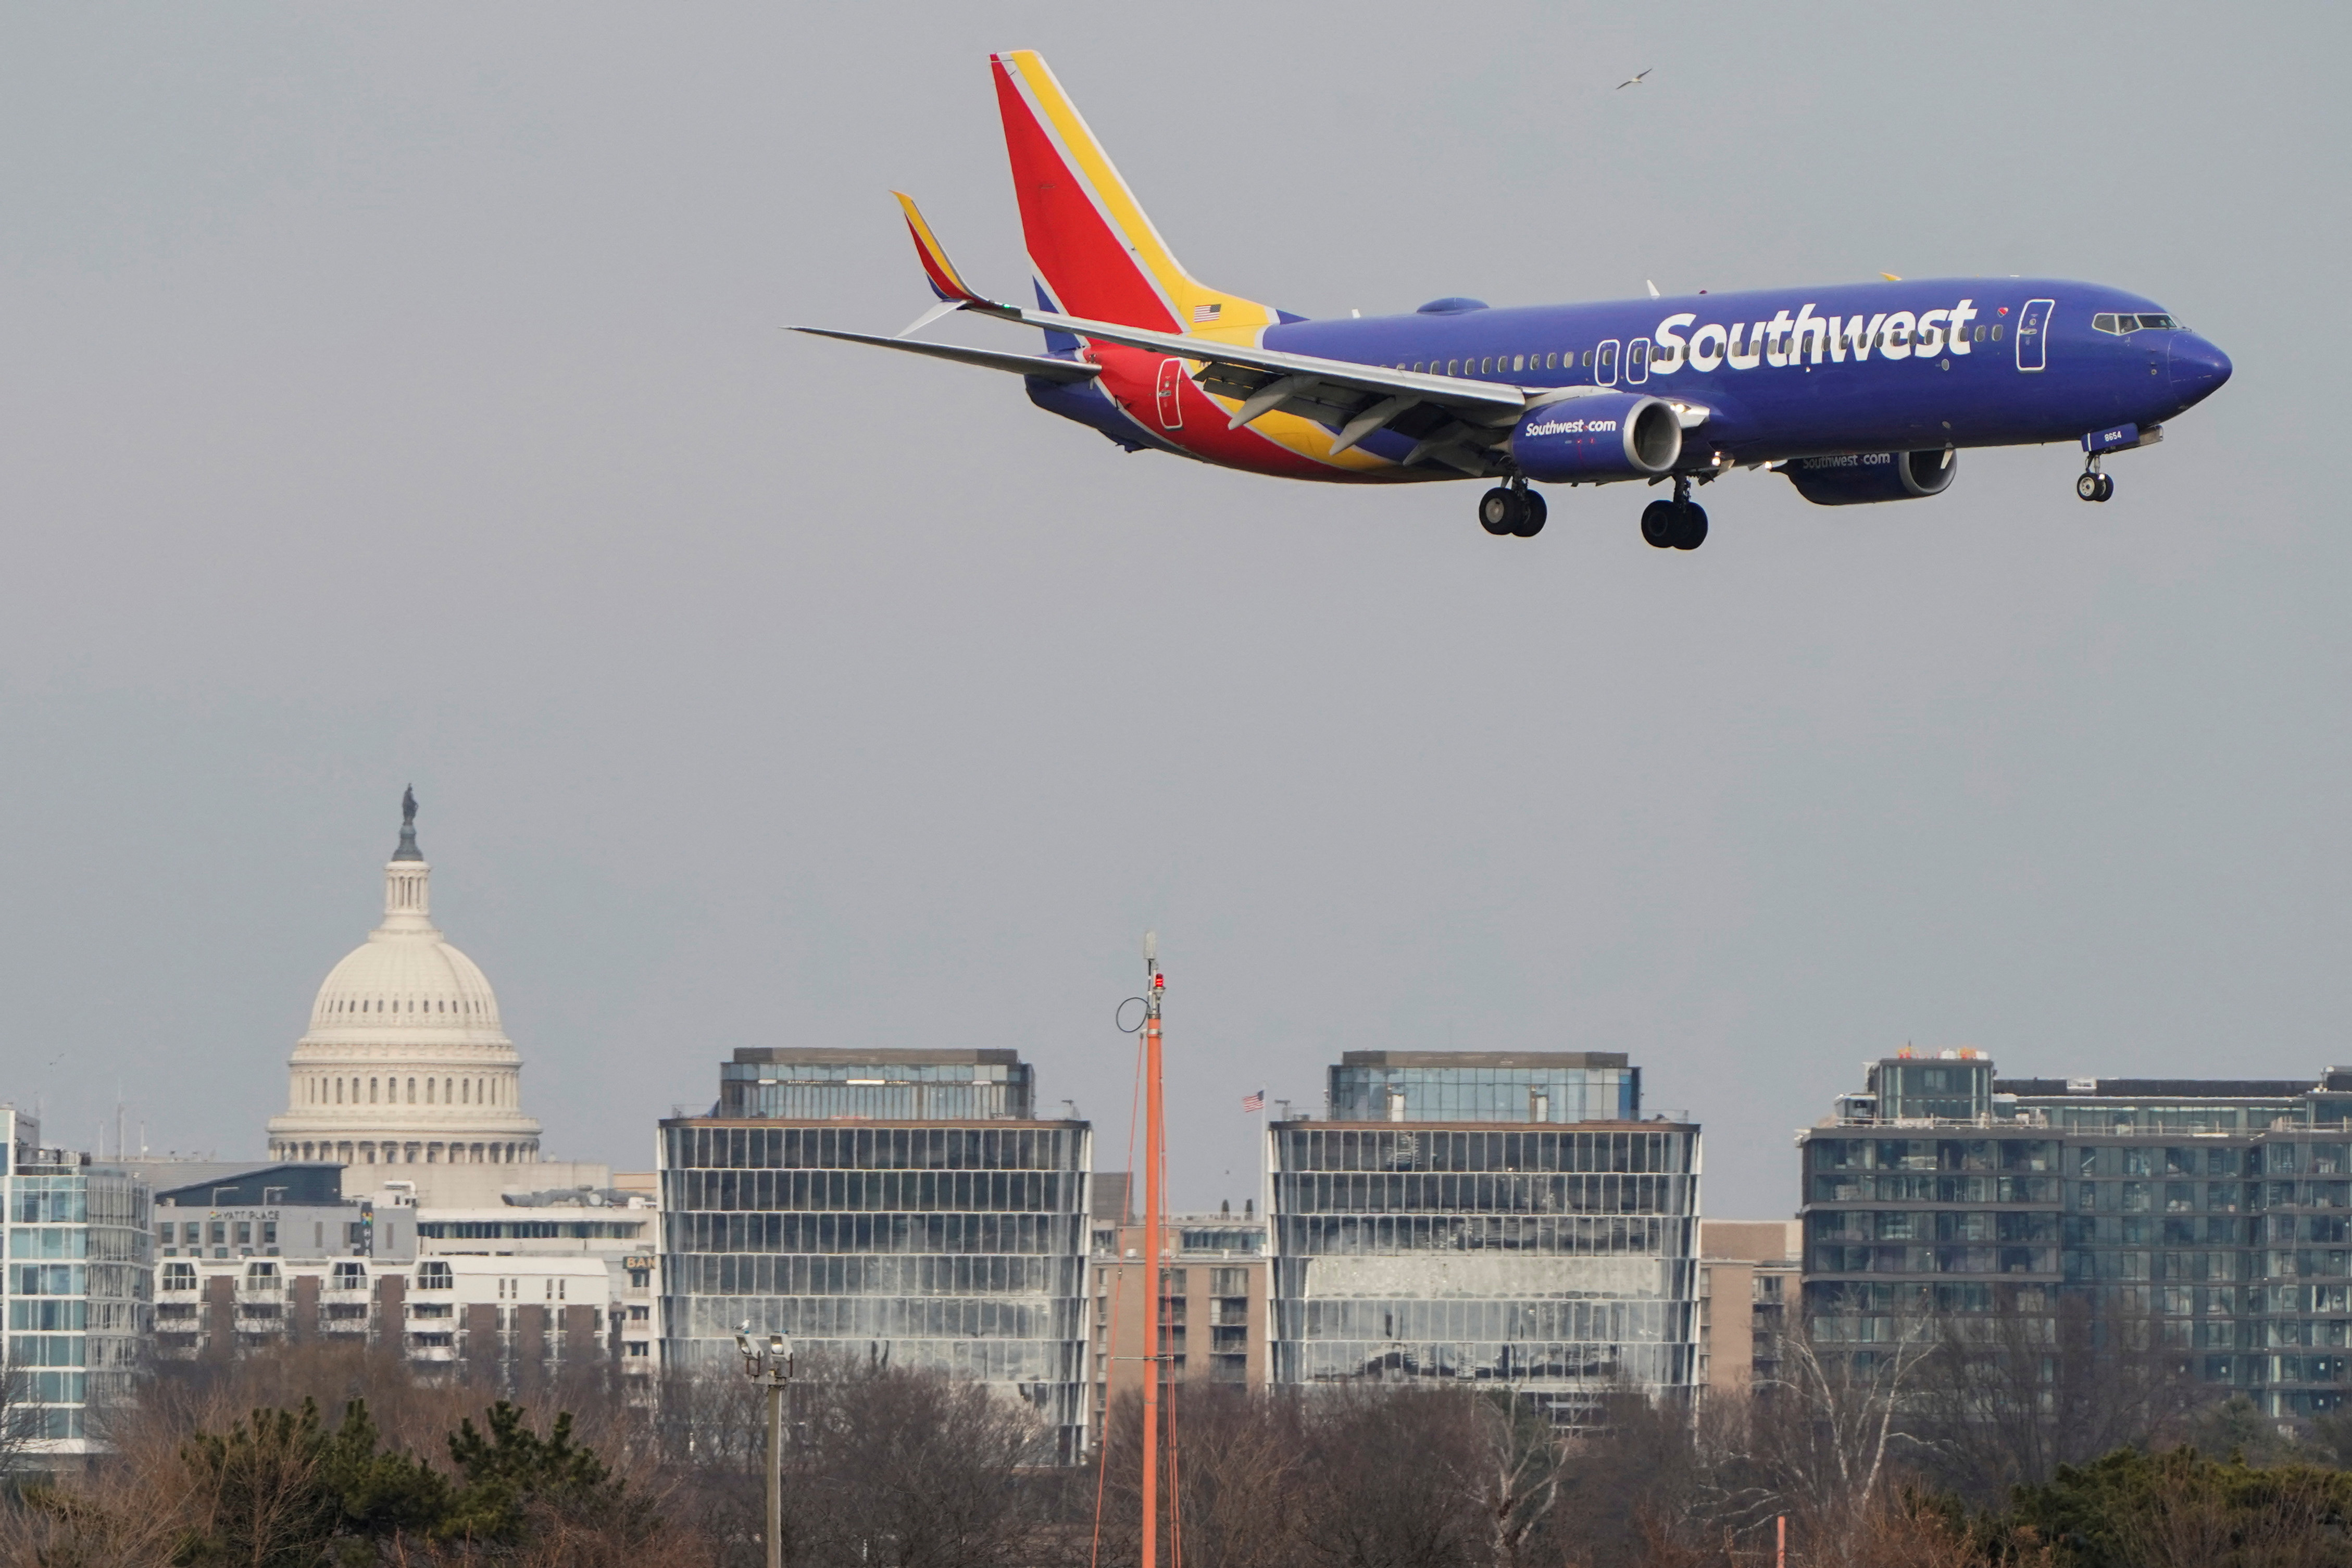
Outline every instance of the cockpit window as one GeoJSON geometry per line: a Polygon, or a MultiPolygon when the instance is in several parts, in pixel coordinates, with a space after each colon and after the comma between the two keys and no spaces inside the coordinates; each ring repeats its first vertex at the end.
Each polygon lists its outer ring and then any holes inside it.
{"type": "Polygon", "coordinates": [[[2092,324],[2095,330],[2110,334],[2129,329],[2119,328],[2116,316],[2112,313],[2101,313],[2094,316],[2092,324]]]}
{"type": "Polygon", "coordinates": [[[2137,326],[2143,329],[2176,329],[2179,324],[2169,315],[2143,313],[2137,317],[2137,326]]]}
{"type": "Polygon", "coordinates": [[[2169,315],[2154,313],[2130,314],[2095,314],[2092,324],[2095,330],[2120,335],[2141,329],[2179,329],[2179,323],[2169,315]]]}

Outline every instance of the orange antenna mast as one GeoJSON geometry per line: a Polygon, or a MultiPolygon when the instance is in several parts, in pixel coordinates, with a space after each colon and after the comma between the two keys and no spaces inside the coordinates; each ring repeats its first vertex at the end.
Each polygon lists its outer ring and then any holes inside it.
{"type": "Polygon", "coordinates": [[[1161,1343],[1161,1272],[1160,1260],[1163,1231],[1162,1153],[1164,1142],[1161,1072],[1161,1002],[1165,981],[1158,964],[1156,931],[1146,933],[1142,948],[1148,975],[1145,1029],[1145,1190],[1142,1239],[1144,1382],[1140,1490],[1142,1520],[1140,1568],[1156,1568],[1159,1541],[1159,1469],[1160,1379],[1165,1358],[1161,1343]]]}

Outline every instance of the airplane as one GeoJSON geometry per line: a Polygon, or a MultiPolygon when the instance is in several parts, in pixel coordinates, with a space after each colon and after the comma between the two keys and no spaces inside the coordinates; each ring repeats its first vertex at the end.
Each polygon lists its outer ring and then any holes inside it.
{"type": "Polygon", "coordinates": [[[1707,538],[1708,517],[1693,491],[1742,468],[1782,473],[1807,501],[1832,506],[1923,499],[1949,490],[1961,448],[2078,441],[2085,458],[2076,494],[2104,503],[2115,493],[2106,458],[2160,442],[2166,423],[2216,392],[2232,373],[2227,355],[2150,298],[2104,285],[2040,277],[1946,277],[1721,293],[1501,308],[1450,295],[1400,315],[1311,319],[1202,284],[1181,266],[1045,61],[1025,49],[992,56],[992,68],[1035,289],[1036,308],[992,300],[969,287],[911,198],[895,192],[937,305],[895,337],[801,326],[793,329],[1021,375],[1034,404],[1098,432],[1129,452],[1157,451],[1270,476],[1334,482],[1487,481],[1477,516],[1489,535],[1532,538],[1545,527],[1549,503],[1535,485],[1669,486],[1641,515],[1642,538],[1656,549],[1695,549],[1707,538]],[[1042,329],[1044,354],[963,347],[913,337],[938,319],[961,312],[1042,329]]]}

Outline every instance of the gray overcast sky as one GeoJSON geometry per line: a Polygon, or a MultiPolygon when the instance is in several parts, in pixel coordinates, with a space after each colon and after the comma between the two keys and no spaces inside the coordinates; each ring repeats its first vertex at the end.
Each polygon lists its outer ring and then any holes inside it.
{"type": "MultiPolygon", "coordinates": [[[[2338,466],[2348,126],[2345,7],[1429,6],[589,6],[10,7],[0,13],[0,1092],[44,1102],[53,1136],[87,1145],[121,1090],[154,1146],[257,1152],[318,980],[374,921],[402,785],[415,781],[440,923],[497,985],[551,1155],[648,1165],[656,1114],[713,1097],[716,1061],[740,1044],[1011,1045],[1099,1123],[1107,1167],[1125,1148],[1131,1044],[1110,1026],[1147,925],[1164,934],[1176,1197],[1201,1205],[1254,1191],[1253,1088],[1320,1110],[1323,1066],[1345,1048],[1623,1049],[1644,1067],[1650,1103],[1705,1120],[1712,1214],[1786,1214],[1797,1200],[1790,1136],[1889,1048],[1975,1044],[2026,1072],[2302,1074],[2347,1060],[2347,514],[2338,466]],[[1712,489],[1713,538],[1695,555],[1644,548],[1630,491],[1560,491],[1541,539],[1488,539],[1466,485],[1376,490],[1291,485],[1137,455],[1030,409],[1012,379],[782,334],[787,320],[892,332],[929,302],[887,190],[911,189],[981,286],[1018,292],[1025,277],[985,54],[1041,48],[1192,272],[1318,317],[1467,292],[1497,303],[1965,272],[2093,277],[2150,293],[2233,355],[2237,379],[2154,451],[2119,457],[2114,504],[2076,502],[2070,448],[1968,454],[1951,493],[1915,506],[1819,510],[1761,474],[1712,489]]],[[[1028,335],[974,322],[936,332],[1023,348],[1028,335]]]]}

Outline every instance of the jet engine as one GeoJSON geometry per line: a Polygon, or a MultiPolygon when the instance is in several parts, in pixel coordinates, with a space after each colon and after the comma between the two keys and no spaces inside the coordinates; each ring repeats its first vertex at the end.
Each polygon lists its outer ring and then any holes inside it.
{"type": "Polygon", "coordinates": [[[1681,455],[1682,428],[1675,408],[1659,397],[1612,392],[1549,402],[1526,413],[1509,440],[1509,449],[1521,472],[1529,479],[1554,484],[1653,477],[1671,471],[1681,455]]]}
{"type": "Polygon", "coordinates": [[[1835,506],[1905,500],[1938,495],[1949,487],[1957,471],[1957,453],[1948,449],[1926,449],[1917,451],[1849,455],[1790,460],[1782,470],[1805,499],[1818,505],[1835,506]]]}

